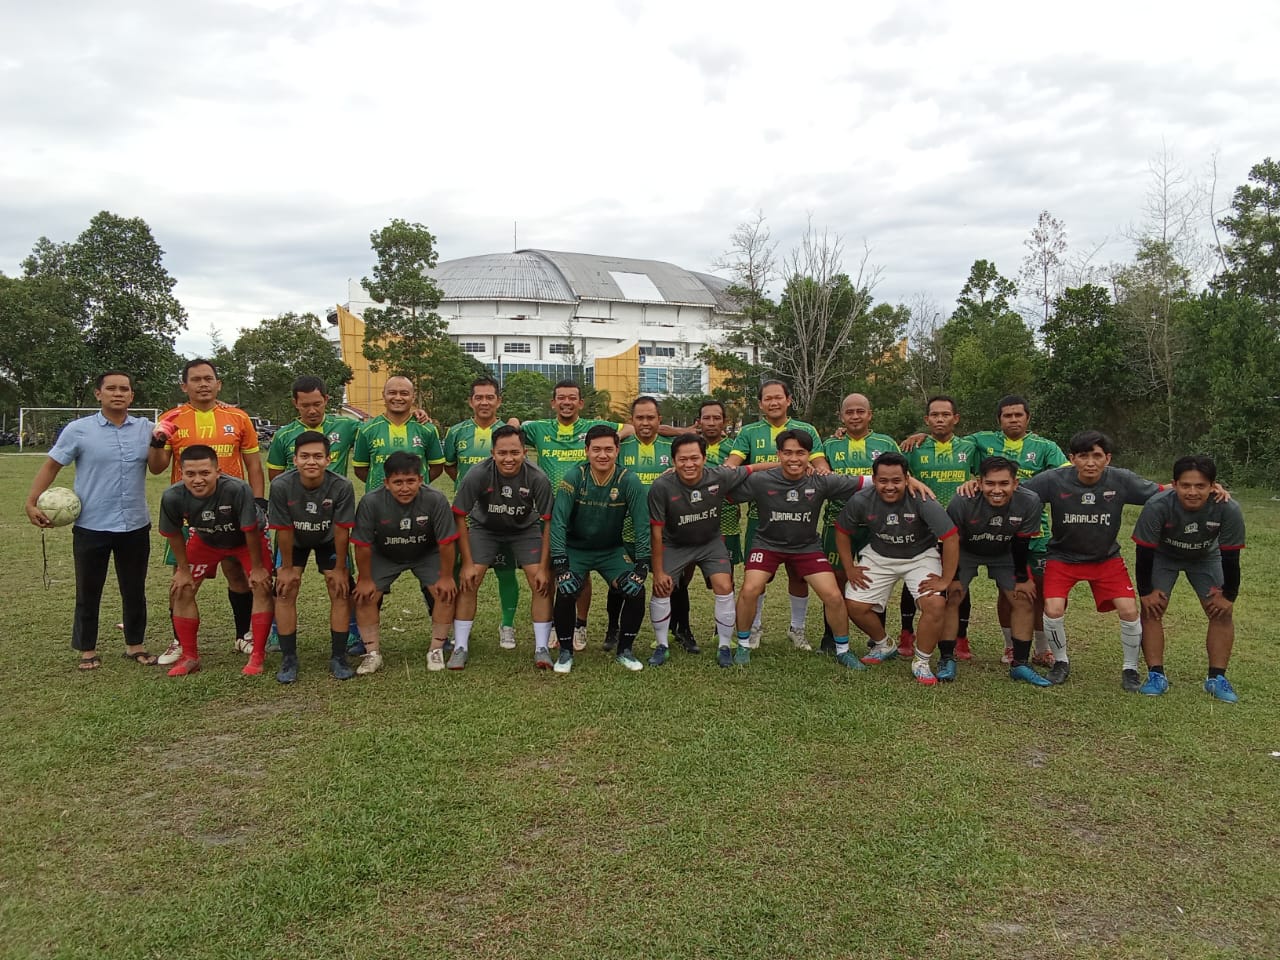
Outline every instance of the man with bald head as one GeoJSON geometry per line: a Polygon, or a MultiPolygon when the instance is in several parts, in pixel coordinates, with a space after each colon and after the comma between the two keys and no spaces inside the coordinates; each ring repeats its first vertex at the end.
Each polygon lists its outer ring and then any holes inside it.
{"type": "MultiPolygon", "coordinates": [[[[843,399],[839,412],[844,435],[826,440],[823,449],[833,472],[842,475],[871,477],[875,460],[885,452],[900,452],[897,443],[889,436],[871,431],[873,409],[869,398],[859,393],[851,393],[843,399]]],[[[845,500],[828,501],[825,513],[823,548],[836,575],[841,591],[845,588],[844,572],[835,539],[836,520],[845,506],[845,500]]],[[[835,642],[829,627],[824,632],[821,645],[822,652],[835,654],[835,642]]],[[[856,555],[865,544],[865,536],[861,542],[853,542],[853,551],[856,555]]]]}
{"type": "Polygon", "coordinates": [[[357,477],[366,482],[366,490],[375,490],[383,487],[383,464],[393,452],[403,451],[421,458],[426,479],[433,480],[444,470],[445,458],[438,431],[432,422],[420,423],[414,417],[415,387],[406,376],[391,376],[383,387],[384,413],[365,424],[357,435],[352,452],[352,463],[357,477]]]}

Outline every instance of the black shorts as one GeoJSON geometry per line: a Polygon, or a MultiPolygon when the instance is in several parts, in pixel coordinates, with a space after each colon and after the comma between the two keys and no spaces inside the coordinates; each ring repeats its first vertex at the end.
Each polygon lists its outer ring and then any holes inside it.
{"type": "Polygon", "coordinates": [[[312,547],[302,547],[295,544],[292,549],[292,566],[305,569],[309,556],[314,552],[317,569],[323,572],[334,569],[336,565],[336,553],[333,542],[312,547]]]}

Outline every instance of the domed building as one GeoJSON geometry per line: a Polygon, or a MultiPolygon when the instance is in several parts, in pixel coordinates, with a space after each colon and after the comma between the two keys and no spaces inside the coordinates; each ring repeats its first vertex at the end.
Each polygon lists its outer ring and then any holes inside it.
{"type": "MultiPolygon", "coordinates": [[[[713,275],[690,271],[666,262],[534,249],[442,261],[430,274],[443,294],[437,312],[448,324],[450,337],[493,372],[499,381],[522,369],[536,371],[554,382],[583,370],[587,382],[609,392],[617,404],[628,403],[637,395],[686,396],[706,393],[716,384],[714,372],[695,358],[738,314],[738,306],[725,292],[729,282],[713,275]]],[[[375,305],[359,282],[350,281],[347,301],[329,319],[338,326],[343,358],[356,374],[347,388],[347,403],[370,412],[381,408],[380,394],[387,372],[371,372],[362,352],[364,310],[375,305]]]]}

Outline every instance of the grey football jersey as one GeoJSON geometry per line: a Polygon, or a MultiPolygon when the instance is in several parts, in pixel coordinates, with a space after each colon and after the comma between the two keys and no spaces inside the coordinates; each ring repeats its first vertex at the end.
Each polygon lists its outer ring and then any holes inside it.
{"type": "Polygon", "coordinates": [[[1005,506],[999,508],[993,507],[980,492],[973,497],[955,496],[947,506],[947,512],[955,524],[961,540],[962,549],[968,553],[986,557],[1007,554],[1015,537],[1034,538],[1039,534],[1043,506],[1038,496],[1023,486],[1018,486],[1005,506]]]}
{"type": "Polygon", "coordinates": [[[378,554],[397,563],[412,563],[437,551],[440,544],[456,539],[457,533],[452,511],[446,497],[436,489],[424,485],[410,504],[401,505],[384,485],[367,493],[358,504],[352,542],[359,546],[370,546],[378,554]]]}
{"type": "Polygon", "coordinates": [[[328,470],[322,476],[321,484],[313,490],[305,487],[297,470],[291,468],[271,482],[268,515],[269,530],[293,529],[295,547],[310,548],[333,542],[335,525],[352,528],[355,518],[355,499],[352,484],[344,477],[328,470]]]}
{"type": "Polygon", "coordinates": [[[650,524],[662,527],[662,541],[664,545],[694,546],[709,543],[721,536],[721,509],[726,497],[745,483],[749,473],[745,467],[709,467],[704,468],[702,479],[692,486],[686,485],[675,472],[666,473],[657,478],[649,488],[648,497],[650,524]]]}
{"type": "Polygon", "coordinates": [[[1133,541],[1180,559],[1192,560],[1213,559],[1220,556],[1220,549],[1241,549],[1245,543],[1245,527],[1241,509],[1236,501],[1216,502],[1211,498],[1197,511],[1188,511],[1182,506],[1175,490],[1170,489],[1157,494],[1149,500],[1141,512],[1132,535],[1133,541]]]}
{"type": "Polygon", "coordinates": [[[906,491],[902,499],[894,503],[885,503],[873,487],[849,499],[837,520],[836,528],[856,540],[860,532],[865,531],[869,536],[868,547],[881,556],[892,559],[908,559],[918,556],[935,547],[939,541],[955,534],[955,525],[947,512],[934,500],[918,498],[906,491]]]}
{"type": "Polygon", "coordinates": [[[542,520],[550,520],[552,496],[550,482],[542,471],[527,463],[522,464],[520,471],[513,477],[505,477],[498,471],[496,462],[490,459],[470,469],[458,487],[453,506],[454,514],[469,516],[470,522],[500,535],[533,529],[542,520]]]}
{"type": "Polygon", "coordinates": [[[1125,469],[1108,466],[1094,485],[1080,483],[1075,468],[1067,467],[1047,470],[1021,483],[1040,497],[1050,509],[1051,533],[1047,554],[1050,559],[1076,563],[1095,563],[1119,555],[1118,535],[1125,504],[1144,504],[1159,491],[1159,485],[1125,469]]]}
{"type": "Polygon", "coordinates": [[[245,533],[257,528],[257,512],[251,488],[243,480],[219,474],[214,490],[209,497],[202,499],[195,497],[181,481],[166,489],[161,497],[159,527],[161,534],[181,534],[184,523],[208,546],[220,549],[230,549],[246,545],[245,533]]]}
{"type": "Polygon", "coordinates": [[[733,499],[754,501],[758,509],[758,522],[751,548],[758,546],[778,552],[793,553],[823,552],[818,534],[818,523],[824,503],[830,499],[847,498],[860,489],[864,482],[871,482],[869,477],[832,474],[808,474],[795,481],[787,480],[781,468],[752,473],[733,499]]]}

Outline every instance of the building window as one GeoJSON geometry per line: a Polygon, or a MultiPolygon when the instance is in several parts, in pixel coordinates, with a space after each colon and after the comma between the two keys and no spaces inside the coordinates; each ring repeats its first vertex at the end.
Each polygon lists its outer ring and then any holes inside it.
{"type": "Polygon", "coordinates": [[[675,357],[675,348],[670,346],[642,346],[638,349],[641,357],[675,357]]]}
{"type": "Polygon", "coordinates": [[[521,353],[528,354],[532,352],[531,345],[526,342],[509,342],[504,344],[504,353],[521,353]]]}
{"type": "Polygon", "coordinates": [[[462,350],[469,354],[476,354],[481,355],[486,352],[486,346],[483,342],[465,341],[460,344],[462,350]]]}
{"type": "Polygon", "coordinates": [[[553,343],[548,346],[547,352],[552,355],[568,355],[572,353],[572,351],[569,345],[564,343],[553,343]]]}
{"type": "Polygon", "coordinates": [[[665,395],[670,392],[669,386],[668,367],[642,366],[639,371],[639,390],[640,394],[665,395]]]}
{"type": "Polygon", "coordinates": [[[672,393],[681,396],[695,395],[702,393],[702,370],[699,366],[690,368],[676,368],[672,370],[672,393]]]}

